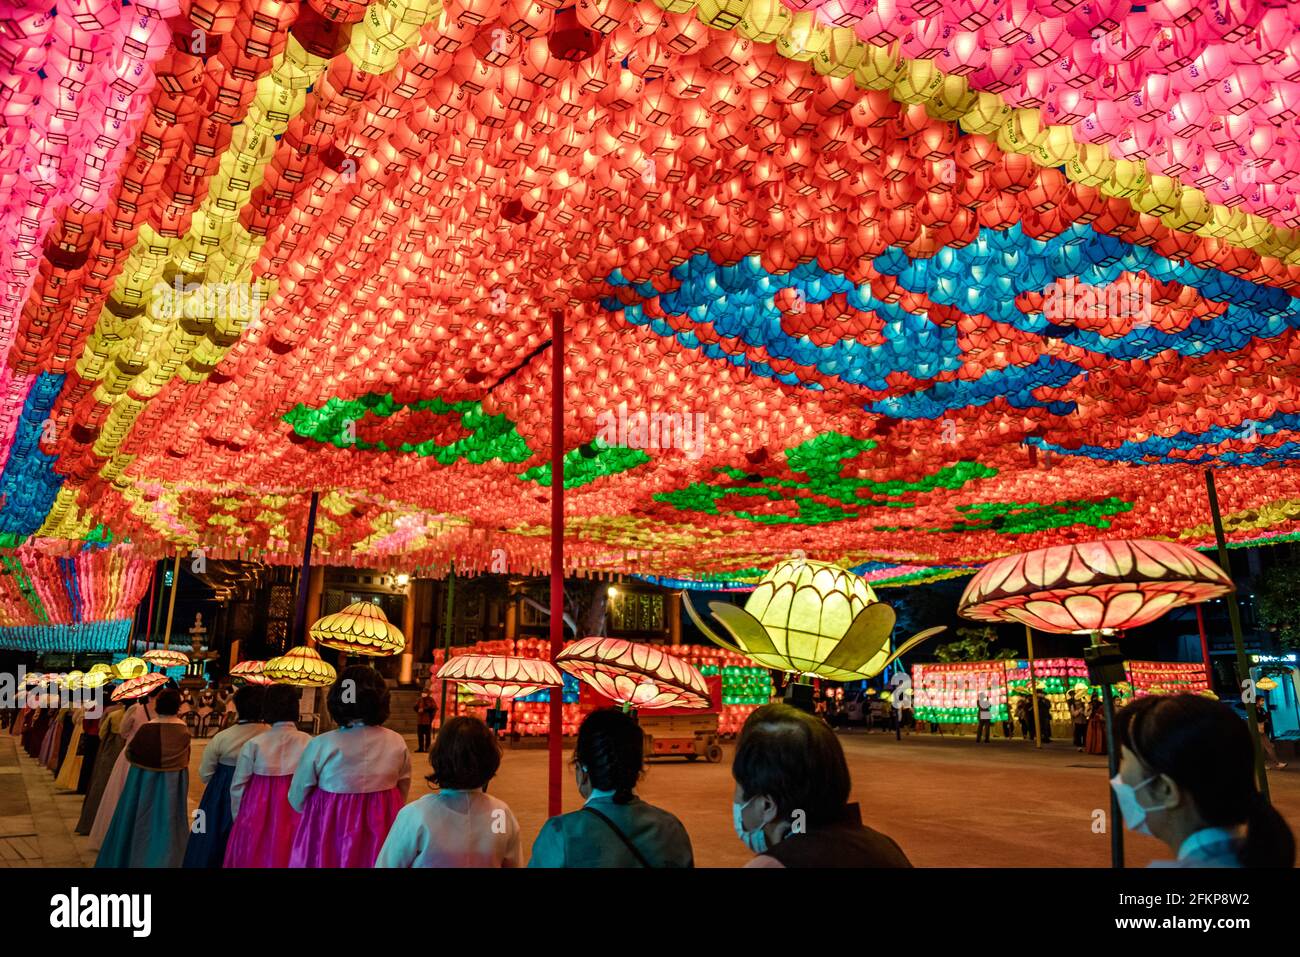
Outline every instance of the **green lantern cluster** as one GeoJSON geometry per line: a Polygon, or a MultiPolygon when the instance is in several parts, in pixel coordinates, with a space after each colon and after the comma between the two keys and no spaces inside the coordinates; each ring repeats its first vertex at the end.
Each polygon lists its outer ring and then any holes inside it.
{"type": "MultiPolygon", "coordinates": [[[[564,455],[564,487],[568,489],[577,488],[603,477],[620,474],[650,461],[650,457],[642,450],[610,445],[598,438],[589,443],[564,455]]],[[[552,485],[552,468],[549,461],[520,473],[519,478],[547,487],[552,485]]]]}
{"type": "Polygon", "coordinates": [[[726,665],[720,668],[716,665],[705,665],[699,669],[705,677],[721,673],[723,705],[760,705],[769,703],[773,690],[769,672],[765,667],[726,665]]]}
{"type": "Polygon", "coordinates": [[[948,527],[926,529],[931,533],[956,533],[993,530],[1003,534],[1024,534],[1081,524],[1103,529],[1110,527],[1109,516],[1133,510],[1132,504],[1114,496],[1102,499],[1086,500],[1062,500],[1050,503],[984,503],[956,506],[957,511],[963,513],[963,519],[948,527]]]}
{"type": "Polygon", "coordinates": [[[654,499],[683,511],[695,511],[713,515],[722,514],[718,502],[731,497],[751,498],[765,502],[794,504],[796,513],[770,513],[739,509],[730,512],[734,517],[765,524],[816,525],[859,518],[861,508],[912,508],[917,503],[908,497],[940,488],[955,490],[974,480],[996,476],[997,470],[967,460],[940,469],[919,480],[878,482],[842,475],[845,463],[877,447],[875,441],[855,439],[833,431],[819,435],[785,451],[784,456],[792,472],[807,476],[801,480],[758,475],[728,466],[715,470],[731,481],[721,482],[697,482],[679,490],[656,494],[654,499]]]}
{"type": "Polygon", "coordinates": [[[408,403],[397,402],[390,394],[373,393],[349,400],[332,397],[323,406],[314,409],[301,404],[284,414],[284,418],[298,435],[325,444],[365,451],[398,452],[433,458],[441,464],[450,465],[462,460],[477,464],[495,460],[507,462],[522,462],[531,456],[532,452],[510,419],[504,414],[488,415],[477,401],[445,402],[438,398],[408,403]],[[425,411],[441,415],[458,415],[462,426],[470,435],[442,446],[430,438],[411,440],[392,446],[383,441],[372,443],[355,437],[355,426],[368,416],[386,418],[403,409],[419,412],[425,411]]]}
{"type": "Polygon", "coordinates": [[[46,624],[50,621],[45,608],[30,579],[24,571],[21,563],[17,558],[5,555],[0,558],[6,573],[13,576],[20,592],[27,602],[38,622],[46,624]]]}

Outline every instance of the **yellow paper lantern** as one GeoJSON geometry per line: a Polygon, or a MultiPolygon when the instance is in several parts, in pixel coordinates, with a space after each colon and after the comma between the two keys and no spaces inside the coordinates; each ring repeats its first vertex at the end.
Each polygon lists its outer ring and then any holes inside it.
{"type": "Polygon", "coordinates": [[[1259,679],[1256,683],[1256,688],[1262,691],[1268,692],[1276,689],[1279,685],[1273,678],[1265,676],[1259,679]]]}
{"type": "Polygon", "coordinates": [[[300,646],[292,649],[284,655],[273,658],[266,662],[263,671],[264,675],[276,683],[304,687],[329,687],[337,680],[337,674],[333,666],[322,660],[318,652],[313,648],[300,646]]]}
{"type": "Polygon", "coordinates": [[[405,638],[399,629],[389,623],[381,608],[372,602],[360,601],[352,604],[340,611],[323,617],[310,627],[309,636],[318,644],[350,654],[378,657],[400,654],[405,648],[405,638]]]}
{"type": "Polygon", "coordinates": [[[149,670],[148,662],[138,657],[128,657],[118,662],[114,668],[116,677],[129,680],[147,674],[149,670]]]}

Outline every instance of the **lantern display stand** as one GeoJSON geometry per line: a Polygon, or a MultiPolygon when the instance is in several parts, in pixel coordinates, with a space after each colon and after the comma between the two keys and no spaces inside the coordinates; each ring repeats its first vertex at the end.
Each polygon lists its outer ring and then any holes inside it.
{"type": "MultiPolygon", "coordinates": [[[[1121,652],[1117,646],[1104,642],[1102,631],[1098,630],[1091,633],[1092,644],[1084,653],[1092,683],[1101,687],[1107,752],[1108,775],[1112,779],[1119,773],[1119,756],[1114,737],[1114,695],[1113,686],[1123,681],[1126,676],[1121,652]]],[[[1110,788],[1108,829],[1111,839],[1112,867],[1123,867],[1123,838],[1122,815],[1114,789],[1110,788]]]]}

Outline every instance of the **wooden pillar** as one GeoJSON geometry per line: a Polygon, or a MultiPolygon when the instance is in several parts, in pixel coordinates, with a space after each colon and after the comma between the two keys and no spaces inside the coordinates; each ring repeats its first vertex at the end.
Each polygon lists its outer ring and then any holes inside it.
{"type": "Polygon", "coordinates": [[[406,640],[406,646],[400,660],[398,682],[402,685],[409,685],[413,679],[413,672],[416,618],[415,609],[415,581],[413,577],[407,582],[403,616],[402,630],[406,640]]]}
{"type": "MultiPolygon", "coordinates": [[[[308,582],[306,617],[306,627],[309,631],[312,624],[320,618],[324,586],[325,566],[313,566],[310,571],[308,582]]],[[[308,646],[314,646],[315,642],[308,636],[305,641],[308,646]]]]}
{"type": "Polygon", "coordinates": [[[667,596],[666,611],[668,620],[669,642],[671,646],[679,646],[681,642],[682,591],[673,591],[667,596]]]}
{"type": "Polygon", "coordinates": [[[517,638],[518,630],[518,597],[512,594],[507,594],[506,603],[505,637],[509,640],[513,641],[517,638]]]}

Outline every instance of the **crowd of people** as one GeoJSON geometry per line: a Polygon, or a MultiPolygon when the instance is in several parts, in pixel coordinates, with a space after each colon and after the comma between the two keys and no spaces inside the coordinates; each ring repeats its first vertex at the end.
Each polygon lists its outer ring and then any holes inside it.
{"type": "MultiPolygon", "coordinates": [[[[366,665],[344,669],[326,698],[336,728],[313,737],[298,728],[300,690],[287,685],[241,687],[232,698],[235,720],[207,743],[197,772],[206,786],[196,812],[187,812],[191,738],[178,689],[169,685],[93,719],[42,708],[23,709],[11,726],[26,752],[57,774],[56,784],[85,795],[77,831],[90,836],[98,867],[649,867],[692,867],[691,838],[679,818],[636,794],[644,769],[643,734],[634,716],[614,708],[592,711],[579,727],[571,765],[583,807],[546,820],[526,857],[520,827],[508,804],[487,792],[503,761],[497,735],[478,717],[455,716],[418,742],[428,748],[430,793],[408,803],[413,768],[405,738],[386,727],[391,695],[382,675],[366,665]]],[[[1294,866],[1292,830],[1256,787],[1251,739],[1245,723],[1222,704],[1195,695],[1144,697],[1123,708],[1115,718],[1121,770],[1111,781],[1127,828],[1153,835],[1171,848],[1173,866],[1294,866]]],[[[738,734],[732,766],[735,835],[753,854],[751,867],[910,867],[908,857],[895,841],[864,823],[839,738],[822,717],[777,702],[755,708],[738,734]]],[[[1096,709],[1085,715],[1085,748],[1096,709]]],[[[987,739],[987,717],[981,713],[980,739],[987,739]]]]}

